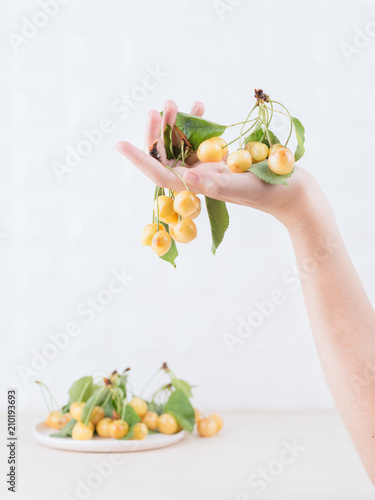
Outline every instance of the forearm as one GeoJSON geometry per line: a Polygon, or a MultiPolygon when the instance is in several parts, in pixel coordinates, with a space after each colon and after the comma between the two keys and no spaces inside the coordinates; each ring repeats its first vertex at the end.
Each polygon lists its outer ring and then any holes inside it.
{"type": "MultiPolygon", "coordinates": [[[[224,201],[247,206],[269,213],[281,221],[289,230],[300,266],[306,303],[322,364],[335,401],[344,419],[371,478],[375,482],[375,315],[348,255],[340,235],[329,204],[311,175],[301,167],[296,166],[293,176],[288,180],[289,187],[267,184],[249,172],[241,174],[232,172],[225,161],[203,163],[199,162],[188,168],[184,165],[177,165],[172,172],[155,159],[128,143],[118,143],[117,148],[158,186],[180,191],[183,187],[176,171],[194,192],[224,201]]],[[[151,113],[146,133],[146,146],[150,147],[158,136],[161,156],[167,162],[165,149],[159,134],[165,123],[174,124],[176,120],[177,106],[169,100],[163,110],[163,125],[159,113],[155,111],[151,113]]],[[[203,115],[203,104],[195,114],[203,115]]]]}
{"type": "Polygon", "coordinates": [[[317,347],[326,377],[337,406],[345,422],[370,477],[375,484],[375,314],[346,250],[330,207],[320,191],[318,197],[312,200],[306,217],[294,225],[289,230],[294,246],[301,274],[304,296],[317,347]]]}

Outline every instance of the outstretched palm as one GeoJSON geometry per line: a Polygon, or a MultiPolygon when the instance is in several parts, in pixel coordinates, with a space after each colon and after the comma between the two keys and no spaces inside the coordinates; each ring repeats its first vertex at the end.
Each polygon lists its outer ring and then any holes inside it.
{"type": "MultiPolygon", "coordinates": [[[[308,175],[302,168],[296,167],[294,176],[290,179],[290,187],[275,185],[267,185],[250,172],[239,174],[231,172],[224,161],[212,163],[202,163],[198,161],[190,167],[182,166],[179,161],[174,169],[193,192],[228,202],[253,207],[271,214],[282,220],[282,214],[291,203],[298,204],[298,199],[303,192],[302,188],[308,175]]],[[[161,134],[166,124],[173,126],[176,122],[177,106],[173,101],[166,101],[162,117],[156,110],[149,113],[145,136],[145,145],[148,150],[157,141],[157,146],[161,159],[161,163],[128,142],[119,142],[116,147],[123,154],[141,171],[159,186],[179,191],[185,188],[178,175],[163,165],[173,166],[176,161],[167,159],[161,134]]],[[[195,103],[191,113],[201,117],[205,111],[202,103],[195,103]]]]}

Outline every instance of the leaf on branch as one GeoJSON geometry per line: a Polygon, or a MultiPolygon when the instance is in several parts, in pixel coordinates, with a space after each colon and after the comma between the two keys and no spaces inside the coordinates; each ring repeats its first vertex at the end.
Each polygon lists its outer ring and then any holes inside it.
{"type": "Polygon", "coordinates": [[[304,148],[305,138],[305,129],[302,124],[297,118],[293,117],[292,116],[292,120],[295,130],[296,136],[298,143],[298,145],[295,154],[295,160],[297,161],[302,158],[305,152],[305,146],[304,148]]]}
{"type": "Polygon", "coordinates": [[[255,164],[250,167],[249,171],[254,174],[259,178],[264,181],[271,184],[276,184],[288,186],[286,179],[290,178],[293,174],[294,170],[288,174],[282,175],[278,175],[270,170],[268,164],[268,159],[261,162],[256,164],[255,164]]]}
{"type": "Polygon", "coordinates": [[[217,249],[221,243],[224,237],[225,233],[228,228],[229,224],[229,215],[226,206],[225,202],[218,200],[207,197],[205,197],[206,205],[210,223],[212,236],[212,253],[215,254],[217,249]]]}
{"type": "MultiPolygon", "coordinates": [[[[165,261],[170,263],[176,269],[176,265],[175,261],[178,256],[178,252],[177,247],[175,242],[172,238],[171,241],[171,246],[167,253],[161,256],[160,258],[165,261]]],[[[167,224],[161,223],[165,228],[168,233],[169,233],[169,229],[167,224]]]]}

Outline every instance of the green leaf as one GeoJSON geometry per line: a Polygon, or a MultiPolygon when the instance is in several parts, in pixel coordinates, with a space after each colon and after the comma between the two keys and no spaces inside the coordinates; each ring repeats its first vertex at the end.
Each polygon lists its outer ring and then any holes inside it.
{"type": "MultiPolygon", "coordinates": [[[[264,132],[264,127],[249,135],[246,139],[245,144],[249,142],[261,142],[265,144],[270,148],[270,144],[266,135],[263,138],[264,132]]],[[[272,144],[279,144],[280,142],[279,140],[271,130],[268,130],[268,131],[272,144]]]]}
{"type": "Polygon", "coordinates": [[[182,390],[188,398],[191,398],[192,396],[191,385],[187,382],[183,380],[172,377],[172,381],[171,382],[175,389],[182,390]]]}
{"type": "Polygon", "coordinates": [[[95,406],[100,406],[104,402],[108,395],[110,390],[109,387],[103,386],[96,390],[92,396],[88,399],[84,406],[82,413],[81,419],[83,424],[87,426],[90,420],[90,417],[95,406]]]}
{"type": "Polygon", "coordinates": [[[169,413],[175,418],[179,425],[189,432],[193,431],[195,420],[195,413],[193,408],[188,398],[185,393],[181,390],[175,390],[170,396],[164,408],[165,413],[169,413]]]}
{"type": "MultiPolygon", "coordinates": [[[[271,130],[268,130],[268,133],[270,137],[273,146],[275,144],[280,144],[280,141],[271,130]]],[[[264,137],[266,138],[262,141],[269,147],[270,147],[270,145],[267,137],[264,137]]]]}
{"type": "Polygon", "coordinates": [[[185,135],[177,126],[171,127],[168,123],[164,130],[164,142],[166,151],[167,159],[171,160],[172,159],[182,158],[183,153],[187,159],[193,151],[193,149],[190,143],[185,135]]]}
{"type": "Polygon", "coordinates": [[[213,137],[220,136],[224,133],[227,127],[193,115],[178,112],[176,119],[176,126],[183,132],[194,149],[197,150],[199,146],[203,141],[213,137]]]}
{"type": "Polygon", "coordinates": [[[160,433],[158,432],[160,431],[148,429],[148,435],[160,433]]]}
{"type": "Polygon", "coordinates": [[[168,160],[175,158],[172,143],[172,127],[168,124],[167,124],[164,130],[164,142],[167,158],[168,160]]]}
{"type": "Polygon", "coordinates": [[[148,411],[152,411],[158,414],[159,416],[164,413],[164,406],[163,404],[159,404],[153,401],[152,401],[148,403],[148,411]]]}
{"type": "MultiPolygon", "coordinates": [[[[171,246],[167,253],[160,257],[163,260],[172,264],[175,269],[176,265],[175,261],[178,256],[178,252],[176,244],[174,240],[172,238],[171,242],[171,246]]],[[[169,229],[167,224],[162,223],[164,226],[167,232],[169,233],[169,229]]]]}
{"type": "Polygon", "coordinates": [[[229,215],[226,206],[225,202],[218,200],[207,197],[205,197],[206,205],[210,223],[212,236],[212,253],[215,254],[217,249],[221,243],[224,237],[224,235],[229,225],[229,215]]]}
{"type": "Polygon", "coordinates": [[[260,129],[250,134],[245,140],[245,144],[247,144],[249,142],[260,142],[262,138],[264,133],[262,128],[260,128],[260,129]]]}
{"type": "Polygon", "coordinates": [[[123,402],[123,392],[117,387],[112,390],[111,405],[116,412],[116,413],[120,415],[122,410],[123,402]]]}
{"type": "Polygon", "coordinates": [[[61,408],[61,414],[63,415],[69,412],[70,410],[70,404],[69,402],[61,408]]]}
{"type": "Polygon", "coordinates": [[[93,380],[92,376],[87,376],[79,379],[73,383],[69,390],[69,394],[70,398],[69,400],[69,404],[76,402],[86,402],[90,398],[94,391],[94,387],[93,380]]]}
{"type": "Polygon", "coordinates": [[[127,440],[133,438],[134,428],[137,423],[141,421],[141,419],[137,414],[134,409],[131,405],[127,404],[125,408],[124,420],[128,423],[129,427],[129,429],[126,435],[122,438],[120,439],[125,440],[127,440]]]}
{"type": "Polygon", "coordinates": [[[257,177],[266,182],[272,184],[279,184],[283,185],[288,186],[286,179],[291,177],[294,171],[294,168],[289,174],[281,175],[276,174],[270,170],[268,164],[268,159],[261,162],[256,164],[255,164],[250,167],[249,171],[256,175],[257,177]]]}
{"type": "Polygon", "coordinates": [[[50,434],[51,437],[61,437],[65,438],[72,437],[72,432],[73,428],[76,423],[76,420],[72,419],[58,432],[56,433],[50,434]]]}
{"type": "Polygon", "coordinates": [[[125,410],[124,420],[128,423],[129,427],[133,426],[137,423],[141,421],[141,419],[137,414],[134,409],[131,405],[127,404],[125,410]]]}
{"type": "Polygon", "coordinates": [[[112,417],[113,413],[113,407],[111,401],[113,400],[109,399],[106,403],[106,404],[102,406],[103,409],[105,413],[104,417],[112,417]]]}
{"type": "Polygon", "coordinates": [[[120,375],[117,381],[117,387],[122,391],[123,395],[123,399],[127,398],[126,397],[127,392],[126,387],[128,376],[129,375],[120,375]]]}
{"type": "Polygon", "coordinates": [[[133,437],[135,424],[130,426],[129,425],[129,429],[126,435],[122,438],[120,439],[123,440],[128,440],[132,438],[133,437]]]}
{"type": "Polygon", "coordinates": [[[302,124],[297,118],[293,117],[292,116],[292,120],[295,130],[296,136],[298,143],[298,145],[295,154],[295,160],[297,161],[302,158],[305,152],[304,144],[305,142],[305,130],[302,124]]]}

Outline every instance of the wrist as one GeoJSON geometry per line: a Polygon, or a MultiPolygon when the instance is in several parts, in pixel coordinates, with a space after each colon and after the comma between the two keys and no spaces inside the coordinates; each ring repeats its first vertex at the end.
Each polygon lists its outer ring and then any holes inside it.
{"type": "Polygon", "coordinates": [[[342,246],[342,240],[334,215],[333,211],[325,195],[313,178],[312,181],[306,188],[303,198],[296,206],[296,216],[287,218],[286,224],[285,224],[295,248],[297,255],[315,255],[317,251],[319,254],[331,254],[333,251],[342,246]]]}
{"type": "Polygon", "coordinates": [[[310,234],[313,232],[326,232],[331,227],[336,225],[332,209],[325,195],[314,178],[304,170],[299,169],[298,173],[293,180],[289,188],[291,191],[288,202],[280,211],[277,218],[284,224],[292,238],[306,234],[310,234]]]}

